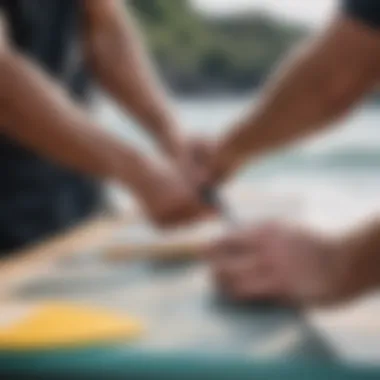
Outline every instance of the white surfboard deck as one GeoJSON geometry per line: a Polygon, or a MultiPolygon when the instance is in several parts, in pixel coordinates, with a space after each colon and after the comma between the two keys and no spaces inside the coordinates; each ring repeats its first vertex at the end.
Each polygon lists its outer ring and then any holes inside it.
{"type": "Polygon", "coordinates": [[[136,208],[129,198],[119,194],[119,204],[118,209],[122,209],[123,213],[141,215],[114,236],[112,243],[109,247],[105,248],[108,252],[112,251],[114,257],[123,258],[123,251],[125,258],[130,258],[132,253],[156,257],[161,257],[177,255],[196,255],[200,248],[214,239],[236,228],[270,219],[294,221],[300,220],[305,213],[301,198],[297,194],[269,192],[245,185],[235,185],[228,188],[219,195],[228,212],[229,216],[234,220],[232,224],[230,218],[219,217],[209,220],[200,221],[186,226],[164,230],[153,226],[136,208]]]}

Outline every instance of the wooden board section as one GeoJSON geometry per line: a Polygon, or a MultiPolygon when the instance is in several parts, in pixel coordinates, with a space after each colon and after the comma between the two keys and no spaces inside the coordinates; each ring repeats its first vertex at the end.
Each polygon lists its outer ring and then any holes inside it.
{"type": "Polygon", "coordinates": [[[80,227],[62,236],[58,236],[48,241],[30,248],[24,251],[11,254],[5,259],[0,260],[0,302],[6,298],[10,290],[20,282],[31,276],[48,271],[51,265],[57,260],[83,250],[93,249],[105,242],[110,240],[117,229],[125,225],[126,220],[120,219],[98,218],[100,219],[92,220],[80,227]]]}

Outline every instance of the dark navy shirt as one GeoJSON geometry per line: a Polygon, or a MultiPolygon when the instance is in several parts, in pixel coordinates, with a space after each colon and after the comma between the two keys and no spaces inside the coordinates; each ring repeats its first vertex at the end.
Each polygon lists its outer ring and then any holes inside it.
{"type": "MultiPolygon", "coordinates": [[[[103,193],[101,187],[90,179],[54,164],[42,158],[5,137],[0,136],[0,252],[11,250],[41,239],[70,227],[95,212],[102,205],[103,193]]],[[[19,50],[38,64],[42,69],[61,83],[78,102],[85,104],[90,82],[83,61],[82,50],[79,43],[82,13],[81,0],[0,0],[0,9],[8,20],[10,37],[19,50]]]]}
{"type": "Polygon", "coordinates": [[[349,16],[362,22],[369,26],[374,27],[380,27],[380,0],[343,0],[343,9],[349,16]]]}

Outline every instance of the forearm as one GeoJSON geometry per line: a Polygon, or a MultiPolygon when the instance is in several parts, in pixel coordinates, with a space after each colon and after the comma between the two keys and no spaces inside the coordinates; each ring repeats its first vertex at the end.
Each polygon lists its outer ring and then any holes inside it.
{"type": "Polygon", "coordinates": [[[374,44],[376,38],[370,34],[364,38],[363,44],[354,44],[349,38],[355,39],[359,26],[348,21],[337,21],[330,29],[310,43],[306,49],[300,50],[286,62],[263,90],[259,103],[245,118],[237,123],[231,131],[220,142],[214,164],[215,176],[227,176],[241,165],[250,157],[270,152],[329,125],[347,111],[373,87],[378,77],[379,67],[379,60],[368,56],[368,45],[374,44]]]}
{"type": "Polygon", "coordinates": [[[101,84],[134,116],[149,133],[153,135],[163,149],[167,152],[176,154],[175,150],[180,148],[181,139],[178,129],[178,122],[173,114],[166,94],[152,68],[132,20],[124,10],[124,3],[117,1],[98,1],[99,6],[92,0],[88,0],[85,34],[85,44],[89,62],[101,84]]]}
{"type": "Polygon", "coordinates": [[[138,165],[143,165],[142,159],[138,153],[127,147],[94,123],[82,110],[69,100],[65,93],[30,62],[15,52],[11,52],[2,62],[0,73],[1,79],[0,93],[2,104],[1,110],[2,132],[38,153],[64,165],[96,177],[120,181],[133,187],[136,183],[134,168],[138,165]]]}
{"type": "Polygon", "coordinates": [[[366,223],[362,226],[355,228],[338,239],[338,243],[340,247],[341,256],[338,256],[336,264],[337,268],[337,273],[342,272],[341,282],[347,294],[351,294],[353,289],[359,293],[374,290],[380,286],[380,219],[378,218],[366,223]]]}

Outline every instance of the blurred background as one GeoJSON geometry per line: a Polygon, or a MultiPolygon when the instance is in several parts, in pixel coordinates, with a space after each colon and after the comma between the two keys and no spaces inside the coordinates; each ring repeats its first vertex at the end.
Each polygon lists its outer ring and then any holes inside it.
{"type": "MultiPolygon", "coordinates": [[[[261,87],[273,69],[298,42],[325,25],[334,14],[338,1],[334,0],[305,1],[297,0],[131,0],[126,3],[131,9],[140,26],[158,70],[172,97],[173,104],[180,117],[183,126],[190,133],[216,136],[222,133],[260,96],[261,87]]],[[[373,96],[357,109],[354,114],[335,129],[324,134],[249,165],[239,176],[236,183],[281,192],[295,192],[314,217],[323,218],[323,223],[351,218],[348,212],[373,211],[379,202],[380,179],[378,175],[380,156],[380,132],[378,128],[380,117],[377,97],[373,96]]],[[[122,136],[143,146],[150,147],[150,141],[134,124],[113,105],[100,96],[96,106],[96,111],[106,125],[117,130],[122,136]]]]}

